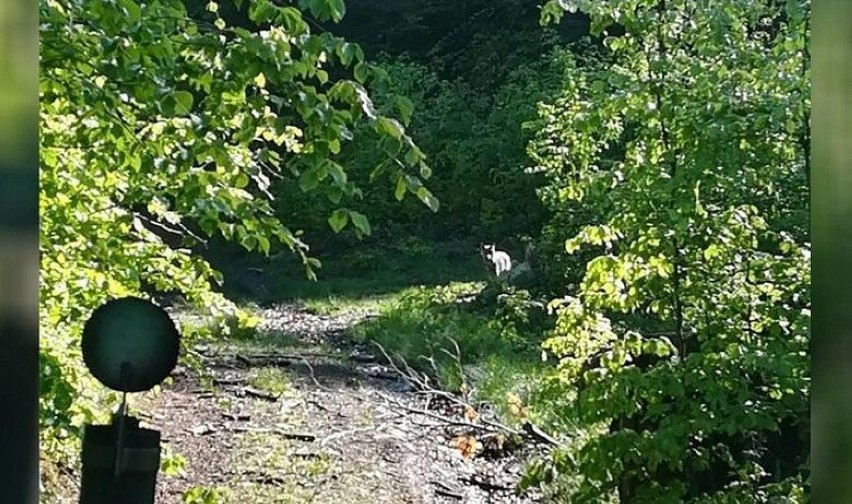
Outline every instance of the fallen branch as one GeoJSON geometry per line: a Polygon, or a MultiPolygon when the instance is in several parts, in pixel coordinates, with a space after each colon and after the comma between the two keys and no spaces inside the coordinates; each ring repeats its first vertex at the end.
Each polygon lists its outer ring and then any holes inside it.
{"type": "MultiPolygon", "coordinates": [[[[411,372],[407,373],[401,370],[393,359],[389,355],[381,344],[374,341],[373,344],[378,347],[390,365],[397,373],[405,381],[415,390],[423,390],[427,388],[427,385],[424,380],[419,377],[406,363],[405,364],[411,372]]],[[[405,362],[402,356],[397,356],[404,362],[405,362]]]]}
{"type": "Polygon", "coordinates": [[[440,488],[436,489],[435,488],[435,493],[438,495],[444,496],[461,500],[464,498],[463,494],[458,493],[447,490],[440,488]]]}
{"type": "Polygon", "coordinates": [[[483,481],[478,480],[473,477],[462,477],[458,479],[461,482],[474,485],[488,491],[509,491],[514,490],[511,488],[504,485],[483,481]]]}
{"type": "Polygon", "coordinates": [[[342,418],[348,418],[350,415],[342,412],[342,411],[332,409],[326,406],[320,402],[314,399],[309,399],[305,401],[305,404],[310,404],[314,406],[318,409],[324,411],[328,413],[332,413],[342,418]]]}
{"type": "Polygon", "coordinates": [[[308,442],[312,442],[318,439],[316,435],[308,433],[294,432],[286,431],[280,428],[236,428],[232,430],[239,431],[261,433],[269,433],[278,435],[284,438],[308,442]]]}
{"type": "Polygon", "coordinates": [[[224,412],[222,412],[222,416],[231,420],[236,421],[249,421],[251,417],[249,414],[239,414],[224,412]]]}
{"type": "Polygon", "coordinates": [[[367,377],[386,380],[397,380],[400,376],[397,374],[380,370],[370,370],[364,369],[360,371],[362,371],[367,377]]]}
{"type": "Polygon", "coordinates": [[[294,361],[298,361],[301,357],[288,355],[259,355],[249,356],[236,353],[235,358],[239,361],[250,367],[267,366],[271,366],[284,367],[292,365],[294,361]]]}
{"type": "Polygon", "coordinates": [[[284,478],[273,476],[259,476],[252,479],[252,482],[257,483],[264,485],[285,486],[286,482],[284,478]]]}
{"type": "Polygon", "coordinates": [[[293,452],[292,455],[303,459],[319,459],[323,457],[320,453],[312,452],[307,452],[301,451],[303,452],[293,452]]]}
{"type": "Polygon", "coordinates": [[[441,421],[446,425],[463,426],[472,429],[487,432],[493,432],[495,429],[504,431],[511,434],[519,435],[520,432],[507,426],[493,422],[492,425],[472,423],[467,421],[459,421],[431,411],[409,406],[401,402],[378,391],[374,392],[387,401],[393,403],[398,407],[410,412],[426,416],[433,419],[441,421]]]}
{"type": "Polygon", "coordinates": [[[398,356],[402,362],[406,370],[406,376],[410,377],[415,380],[419,385],[421,389],[430,389],[431,387],[429,384],[429,378],[426,374],[418,372],[411,367],[407,361],[403,356],[398,354],[398,356]]]}
{"type": "MultiPolygon", "coordinates": [[[[445,425],[460,425],[469,426],[490,432],[494,430],[516,435],[525,434],[536,441],[553,446],[560,446],[559,441],[546,433],[541,429],[528,421],[523,424],[523,432],[496,421],[487,419],[480,415],[477,420],[483,425],[473,423],[456,421],[429,411],[428,408],[431,403],[431,396],[436,396],[444,398],[464,408],[471,408],[476,411],[480,410],[479,405],[475,406],[465,397],[459,397],[452,393],[429,386],[425,378],[420,378],[416,372],[401,358],[408,372],[403,371],[393,360],[379,343],[375,343],[396,372],[404,379],[415,388],[414,394],[422,394],[427,396],[426,404],[422,411],[412,408],[386,396],[381,396],[408,411],[422,414],[429,417],[443,421],[445,425]],[[488,426],[493,429],[486,429],[482,426],[488,426]]],[[[445,353],[454,359],[461,370],[460,349],[457,343],[453,340],[456,351],[456,356],[444,349],[445,353]]],[[[435,367],[434,359],[428,358],[427,360],[435,367]]]]}
{"type": "Polygon", "coordinates": [[[522,426],[523,430],[531,437],[541,442],[555,446],[560,446],[559,441],[549,435],[541,429],[533,424],[527,421],[522,426]]]}
{"type": "Polygon", "coordinates": [[[348,354],[349,359],[355,362],[366,363],[373,363],[377,361],[376,357],[371,354],[366,354],[357,353],[353,354],[348,354]]]}
{"type": "Polygon", "coordinates": [[[421,355],[420,358],[426,360],[430,365],[434,373],[434,376],[440,376],[441,373],[440,373],[438,369],[433,355],[428,357],[421,355]]]}
{"type": "Polygon", "coordinates": [[[445,428],[448,426],[444,423],[428,423],[417,421],[412,418],[409,420],[411,424],[421,428],[429,430],[434,429],[441,428],[445,428]]]}
{"type": "Polygon", "coordinates": [[[455,361],[457,367],[459,379],[462,381],[461,387],[462,397],[466,402],[471,389],[468,385],[461,359],[461,351],[457,341],[451,337],[449,339],[454,345],[456,352],[454,355],[444,348],[439,349],[455,361]]]}
{"type": "Polygon", "coordinates": [[[271,402],[277,402],[280,396],[274,394],[249,387],[244,387],[242,390],[246,395],[257,398],[265,400],[271,402]]]}
{"type": "Polygon", "coordinates": [[[214,378],[212,382],[215,385],[223,386],[232,385],[239,385],[247,382],[247,379],[243,378],[214,378]]]}
{"type": "Polygon", "coordinates": [[[239,354],[246,358],[259,360],[268,359],[286,359],[296,361],[306,357],[311,357],[333,359],[337,360],[347,356],[343,353],[308,352],[291,353],[273,352],[264,352],[262,353],[245,353],[239,354]]]}
{"type": "Polygon", "coordinates": [[[274,429],[270,431],[278,435],[287,439],[291,439],[303,441],[308,442],[312,442],[316,440],[318,436],[308,433],[300,433],[290,432],[284,431],[280,429],[274,429]]]}
{"type": "Polygon", "coordinates": [[[243,369],[242,367],[234,365],[228,362],[222,361],[213,361],[206,365],[212,369],[223,369],[234,370],[239,371],[243,369]]]}
{"type": "MultiPolygon", "coordinates": [[[[466,422],[455,421],[444,416],[433,413],[427,409],[419,410],[412,408],[382,394],[381,395],[387,400],[409,411],[426,415],[453,425],[457,425],[472,426],[481,430],[491,431],[495,429],[503,431],[511,434],[520,435],[521,432],[503,424],[480,417],[481,424],[489,426],[493,429],[482,428],[484,426],[466,422]]],[[[448,392],[432,388],[425,381],[413,375],[409,375],[404,372],[397,366],[380,345],[376,343],[382,352],[389,361],[394,369],[407,381],[417,389],[417,393],[436,395],[447,399],[461,406],[473,408],[470,403],[448,392]]],[[[430,401],[427,397],[427,408],[430,401]]],[[[406,367],[410,368],[406,362],[406,367]]]]}

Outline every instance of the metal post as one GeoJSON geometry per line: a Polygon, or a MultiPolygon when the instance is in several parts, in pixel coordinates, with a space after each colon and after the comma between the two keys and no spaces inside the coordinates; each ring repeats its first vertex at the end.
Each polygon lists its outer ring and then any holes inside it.
{"type": "Polygon", "coordinates": [[[121,412],[113,416],[111,425],[85,425],[84,432],[82,458],[83,465],[80,504],[153,504],[155,500],[156,477],[160,464],[160,432],[155,430],[140,428],[138,420],[121,412]]]}

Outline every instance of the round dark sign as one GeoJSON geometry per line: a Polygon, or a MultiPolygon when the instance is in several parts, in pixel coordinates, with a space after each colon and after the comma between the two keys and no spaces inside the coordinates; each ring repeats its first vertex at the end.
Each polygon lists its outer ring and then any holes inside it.
{"type": "Polygon", "coordinates": [[[125,392],[138,392],[150,389],[164,380],[174,368],[178,359],[180,335],[168,313],[158,306],[146,300],[128,297],[109,301],[95,310],[84,326],[82,344],[84,362],[94,376],[103,384],[113,390],[125,392]]]}

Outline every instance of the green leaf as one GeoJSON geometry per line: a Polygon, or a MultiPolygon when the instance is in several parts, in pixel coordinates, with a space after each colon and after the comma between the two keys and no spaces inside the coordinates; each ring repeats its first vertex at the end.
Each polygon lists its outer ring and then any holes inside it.
{"type": "Polygon", "coordinates": [[[410,121],[414,108],[412,101],[408,98],[404,96],[398,96],[396,100],[396,105],[404,125],[409,125],[410,121]]]}
{"type": "Polygon", "coordinates": [[[339,100],[350,104],[356,100],[356,89],[353,82],[346,80],[342,80],[337,82],[329,89],[328,94],[329,98],[335,100],[339,100]]]}
{"type": "Polygon", "coordinates": [[[376,121],[376,130],[381,134],[386,135],[398,140],[402,138],[403,132],[403,127],[396,121],[397,120],[381,116],[376,121]]]}
{"type": "Polygon", "coordinates": [[[340,21],[345,14],[345,5],[343,0],[300,0],[299,3],[303,8],[308,8],[312,14],[320,20],[325,21],[330,19],[335,22],[340,21]]]}
{"type": "Polygon", "coordinates": [[[141,8],[135,1],[131,0],[121,0],[117,3],[125,10],[128,22],[132,25],[135,25],[140,22],[141,18],[141,8]]]}
{"type": "Polygon", "coordinates": [[[355,65],[354,70],[354,76],[357,81],[362,84],[366,83],[369,73],[369,69],[367,64],[363,62],[360,62],[355,65]]]}
{"type": "Polygon", "coordinates": [[[177,105],[176,112],[179,114],[189,114],[192,110],[194,99],[192,94],[186,91],[175,91],[173,95],[175,101],[177,105]]]}
{"type": "MultiPolygon", "coordinates": [[[[294,34],[299,34],[306,31],[306,24],[300,11],[292,7],[287,6],[280,9],[280,14],[278,18],[283,24],[287,31],[294,34]]],[[[259,23],[269,21],[274,13],[274,7],[270,6],[264,7],[263,11],[257,11],[256,18],[252,21],[259,23]]],[[[256,3],[258,10],[263,5],[268,5],[267,0],[263,0],[256,3]]]]}
{"type": "Polygon", "coordinates": [[[328,143],[328,147],[330,151],[334,154],[339,154],[341,149],[341,145],[339,140],[337,139],[331,139],[328,143]]]}
{"type": "Polygon", "coordinates": [[[337,163],[332,161],[328,161],[325,165],[327,171],[332,177],[334,181],[337,186],[343,188],[347,184],[348,178],[346,173],[342,166],[337,163]]]}
{"type": "Polygon", "coordinates": [[[540,22],[543,26],[560,22],[564,14],[564,7],[561,5],[565,0],[549,0],[543,5],[541,9],[540,22]]]}
{"type": "Polygon", "coordinates": [[[710,244],[704,251],[704,256],[705,260],[709,261],[716,257],[720,255],[722,251],[718,245],[714,244],[710,244]]]}
{"type": "Polygon", "coordinates": [[[330,0],[329,5],[329,9],[331,12],[331,17],[333,21],[338,22],[344,17],[346,11],[345,6],[344,0],[330,0]]]}
{"type": "Polygon", "coordinates": [[[258,243],[258,238],[254,235],[245,235],[241,241],[241,245],[248,251],[254,250],[258,243]]]}
{"type": "Polygon", "coordinates": [[[417,197],[433,212],[437,212],[439,209],[439,203],[438,199],[434,197],[430,191],[424,187],[420,187],[416,192],[417,197]]]}
{"type": "Polygon", "coordinates": [[[268,255],[270,251],[270,241],[268,237],[261,235],[257,235],[258,244],[258,248],[264,255],[268,255]]]}
{"type": "Polygon", "coordinates": [[[343,191],[338,185],[333,185],[328,187],[326,194],[330,201],[336,204],[340,203],[343,195],[343,191]]]}
{"type": "Polygon", "coordinates": [[[404,198],[406,191],[406,185],[405,180],[401,175],[397,181],[395,192],[395,197],[399,202],[404,198]]]}
{"type": "Polygon", "coordinates": [[[371,228],[367,217],[360,213],[354,211],[350,211],[349,215],[353,224],[359,231],[365,235],[369,236],[371,233],[371,228]]]}
{"type": "Polygon", "coordinates": [[[316,188],[321,180],[323,174],[320,167],[312,167],[301,174],[299,181],[299,187],[304,192],[310,191],[316,188]]]}
{"type": "Polygon", "coordinates": [[[410,166],[414,166],[418,164],[422,167],[425,163],[424,164],[425,157],[421,150],[415,145],[411,145],[405,155],[405,159],[406,163],[410,166]]]}
{"type": "Polygon", "coordinates": [[[327,220],[332,229],[335,233],[339,233],[346,225],[348,221],[349,217],[349,211],[342,209],[336,209],[327,220]]]}
{"type": "Polygon", "coordinates": [[[352,62],[355,57],[357,53],[357,45],[350,43],[343,43],[337,46],[337,54],[341,61],[344,66],[348,66],[352,62]]]}

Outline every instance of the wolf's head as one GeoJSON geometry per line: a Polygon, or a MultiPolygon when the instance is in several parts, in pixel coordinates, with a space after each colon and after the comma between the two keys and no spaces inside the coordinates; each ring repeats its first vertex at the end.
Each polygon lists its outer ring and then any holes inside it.
{"type": "Polygon", "coordinates": [[[484,244],[480,243],[480,251],[483,257],[488,260],[492,258],[496,248],[495,244],[484,244]]]}

